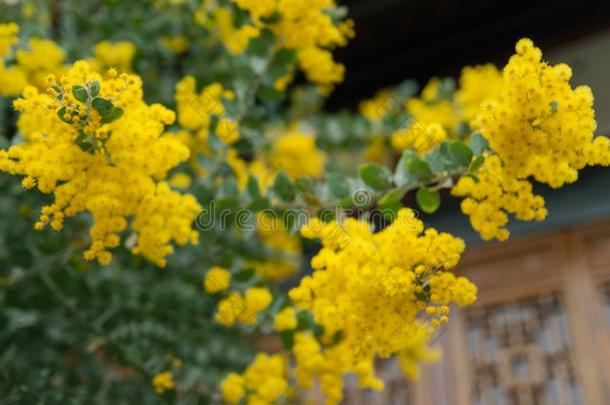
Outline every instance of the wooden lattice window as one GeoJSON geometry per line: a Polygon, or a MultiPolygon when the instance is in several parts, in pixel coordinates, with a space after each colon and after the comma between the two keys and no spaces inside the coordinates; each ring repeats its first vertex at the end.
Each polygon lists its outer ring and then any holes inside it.
{"type": "Polygon", "coordinates": [[[501,404],[512,405],[540,405],[544,404],[575,405],[583,403],[571,358],[570,339],[564,307],[560,293],[547,296],[524,300],[514,303],[492,306],[470,311],[466,316],[466,329],[469,353],[473,375],[472,382],[472,396],[475,403],[483,405],[501,404]]]}

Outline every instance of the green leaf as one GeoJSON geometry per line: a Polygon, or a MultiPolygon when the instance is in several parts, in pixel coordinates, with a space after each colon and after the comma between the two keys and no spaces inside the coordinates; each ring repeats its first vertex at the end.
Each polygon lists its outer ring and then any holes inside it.
{"type": "Polygon", "coordinates": [[[403,206],[400,201],[392,200],[386,200],[379,202],[378,207],[379,210],[387,220],[393,221],[397,216],[398,212],[403,206]]]}
{"type": "Polygon", "coordinates": [[[313,327],[314,336],[318,337],[316,338],[321,338],[324,334],[325,329],[324,326],[319,324],[315,323],[313,327]]]}
{"type": "Polygon", "coordinates": [[[94,81],[89,84],[89,93],[92,98],[94,98],[98,96],[100,92],[100,84],[98,81],[94,81]]]}
{"type": "Polygon", "coordinates": [[[272,185],[272,189],[279,198],[286,202],[291,202],[295,199],[296,195],[296,190],[294,185],[288,176],[285,171],[281,170],[276,176],[272,185]]]}
{"type": "Polygon", "coordinates": [[[481,155],[485,150],[489,148],[488,141],[483,137],[481,133],[477,131],[473,133],[470,137],[468,144],[474,155],[477,156],[481,155]]]}
{"type": "Polygon", "coordinates": [[[297,54],[293,49],[282,48],[276,52],[273,59],[273,63],[276,63],[285,65],[289,64],[293,64],[297,62],[297,54]]]}
{"type": "Polygon", "coordinates": [[[293,348],[294,342],[294,332],[293,330],[289,330],[281,333],[281,337],[283,345],[286,350],[290,350],[293,348]]]}
{"type": "Polygon", "coordinates": [[[255,275],[255,271],[252,269],[246,269],[241,271],[240,271],[233,275],[232,278],[235,281],[241,283],[246,283],[250,281],[255,275]]]}
{"type": "Polygon", "coordinates": [[[284,97],[284,93],[277,90],[273,86],[261,85],[258,92],[258,96],[262,102],[276,102],[281,101],[284,97]]]}
{"type": "Polygon", "coordinates": [[[314,178],[307,176],[299,178],[295,181],[295,185],[298,190],[302,193],[307,194],[314,194],[316,189],[316,183],[314,178]]]}
{"type": "Polygon", "coordinates": [[[329,189],[333,196],[340,199],[348,197],[350,194],[350,187],[349,183],[346,178],[342,175],[338,173],[328,173],[326,176],[326,181],[328,185],[329,189]]]}
{"type": "Polygon", "coordinates": [[[382,204],[391,201],[396,201],[400,202],[406,193],[407,190],[406,187],[400,187],[391,190],[384,195],[380,198],[379,203],[382,204]]]}
{"type": "Polygon", "coordinates": [[[433,173],[428,163],[418,158],[417,158],[410,161],[408,166],[408,170],[410,174],[418,180],[425,183],[431,180],[433,176],[433,173]]]}
{"type": "Polygon", "coordinates": [[[246,188],[248,194],[252,200],[256,200],[261,198],[261,195],[257,178],[251,175],[248,178],[246,188]]]}
{"type": "Polygon", "coordinates": [[[426,213],[431,214],[435,212],[440,206],[441,200],[440,194],[438,190],[430,189],[423,187],[418,190],[416,194],[416,200],[420,208],[426,213]]]}
{"type": "Polygon", "coordinates": [[[297,324],[296,331],[308,330],[314,328],[315,323],[313,315],[310,311],[306,310],[302,310],[297,313],[297,324]]]}
{"type": "Polygon", "coordinates": [[[93,153],[95,149],[93,144],[90,141],[87,135],[84,134],[84,132],[80,131],[75,141],[75,142],[79,148],[85,152],[92,153],[93,153]]]}
{"type": "Polygon", "coordinates": [[[485,160],[486,159],[482,156],[477,156],[470,164],[468,171],[469,174],[475,173],[483,164],[485,160]]]}
{"type": "Polygon", "coordinates": [[[466,122],[461,122],[458,126],[456,132],[457,136],[458,134],[459,139],[462,139],[466,137],[471,133],[472,129],[468,123],[466,122]]]}
{"type": "Polygon", "coordinates": [[[115,121],[120,118],[123,114],[123,110],[121,108],[117,107],[113,107],[113,108],[110,114],[103,118],[101,122],[103,124],[109,123],[115,121]]]}
{"type": "Polygon", "coordinates": [[[409,171],[409,165],[411,161],[418,158],[416,153],[412,150],[408,149],[403,152],[399,161],[397,164],[394,175],[394,183],[398,186],[404,186],[416,182],[416,180],[409,171]]]}
{"type": "Polygon", "coordinates": [[[93,108],[103,117],[105,118],[111,115],[113,112],[114,107],[111,101],[101,98],[98,97],[93,99],[92,104],[93,108]]]}
{"type": "Polygon", "coordinates": [[[77,85],[73,85],[72,87],[72,91],[73,95],[78,101],[85,102],[88,100],[89,96],[87,90],[84,86],[77,85]]]}
{"type": "Polygon", "coordinates": [[[248,208],[256,212],[257,212],[268,209],[271,205],[269,199],[267,198],[258,198],[254,200],[249,204],[248,208]]]}
{"type": "Polygon", "coordinates": [[[66,106],[62,106],[57,112],[58,117],[64,122],[67,123],[71,123],[71,121],[70,120],[66,120],[64,116],[66,115],[66,111],[67,107],[66,106]]]}
{"type": "Polygon", "coordinates": [[[406,192],[406,187],[400,187],[390,191],[380,198],[378,205],[379,211],[383,214],[386,219],[391,221],[395,219],[399,210],[403,207],[402,200],[406,192]]]}
{"type": "Polygon", "coordinates": [[[374,164],[365,164],[360,167],[359,172],[361,178],[366,185],[377,191],[382,191],[387,189],[391,184],[391,173],[386,167],[374,164]]]}
{"type": "Polygon", "coordinates": [[[441,152],[440,148],[436,148],[425,155],[424,159],[429,165],[432,171],[436,173],[446,171],[446,161],[441,152]]]}
{"type": "Polygon", "coordinates": [[[266,57],[268,54],[270,49],[273,44],[274,36],[269,30],[265,29],[260,34],[258,37],[252,38],[249,41],[246,52],[247,54],[262,57],[266,57]]]}
{"type": "Polygon", "coordinates": [[[468,146],[461,142],[457,141],[448,145],[448,152],[450,157],[452,161],[461,167],[468,167],[471,161],[473,156],[473,152],[468,146]]]}

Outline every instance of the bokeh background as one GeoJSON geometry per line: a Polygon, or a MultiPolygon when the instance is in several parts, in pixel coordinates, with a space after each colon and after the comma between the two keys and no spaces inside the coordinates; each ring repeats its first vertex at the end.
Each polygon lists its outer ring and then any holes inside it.
{"type": "MultiPolygon", "coordinates": [[[[436,343],[445,350],[442,362],[425,366],[420,381],[407,383],[395,362],[379,363],[388,388],[382,395],[349,390],[345,403],[354,404],[513,405],[570,404],[605,405],[610,403],[610,170],[588,167],[577,184],[556,191],[541,187],[537,190],[545,197],[550,215],[543,223],[511,223],[512,242],[483,245],[459,210],[458,203],[445,198],[440,213],[423,219],[439,229],[461,235],[473,249],[465,256],[460,271],[478,284],[482,295],[474,308],[456,314],[436,343]]],[[[183,361],[181,380],[195,392],[206,392],[200,381],[218,381],[228,367],[243,367],[252,351],[240,335],[230,336],[201,319],[212,317],[213,305],[201,297],[199,269],[207,267],[205,252],[187,249],[171,263],[179,276],[158,272],[135,257],[121,256],[131,271],[111,266],[101,271],[72,258],[86,225],[75,220],[64,232],[30,232],[43,196],[21,194],[19,184],[5,175],[0,175],[0,275],[11,282],[0,289],[0,403],[86,403],[128,403],[120,398],[139,398],[144,404],[175,402],[175,397],[159,397],[146,388],[149,382],[111,359],[118,358],[156,370],[183,361]],[[59,295],[52,288],[58,283],[64,289],[59,295]]],[[[573,84],[589,84],[593,89],[600,134],[610,134],[610,1],[578,0],[486,1],[478,0],[360,0],[344,2],[356,24],[357,37],[345,48],[337,51],[337,58],[347,66],[346,78],[325,103],[325,112],[355,112],[359,102],[385,87],[395,86],[410,78],[423,86],[431,77],[458,77],[462,66],[491,62],[501,67],[512,53],[515,41],[525,36],[534,40],[550,62],[567,62],[574,70],[573,84]]],[[[185,64],[213,78],[215,67],[206,65],[205,54],[191,52],[178,57],[159,44],[152,33],[163,32],[169,36],[188,33],[191,27],[183,22],[193,13],[191,8],[171,8],[151,14],[160,1],[0,0],[0,21],[23,20],[22,32],[60,40],[71,59],[91,55],[95,43],[104,40],[131,40],[138,49],[133,68],[143,75],[148,99],[172,104],[174,84],[183,76],[185,64]]],[[[2,135],[8,139],[14,135],[13,116],[7,100],[0,101],[2,135]]],[[[186,404],[211,400],[194,395],[180,398],[186,404]]],[[[216,246],[212,235],[208,235],[211,252],[216,246]]]]}

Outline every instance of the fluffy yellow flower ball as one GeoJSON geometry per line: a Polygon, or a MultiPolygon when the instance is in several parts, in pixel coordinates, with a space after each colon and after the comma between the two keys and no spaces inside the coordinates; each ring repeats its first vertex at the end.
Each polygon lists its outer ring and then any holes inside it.
{"type": "Polygon", "coordinates": [[[163,372],[159,373],[154,376],[152,382],[155,390],[159,395],[167,391],[174,389],[175,385],[172,373],[168,371],[163,372]]]}
{"type": "Polygon", "coordinates": [[[290,393],[288,383],[286,376],[287,371],[284,358],[280,355],[268,355],[264,353],[259,353],[254,360],[247,368],[242,376],[235,373],[229,373],[221,383],[221,390],[225,401],[231,404],[237,404],[245,398],[247,398],[247,403],[253,405],[271,405],[288,398],[290,393]]]}
{"type": "Polygon", "coordinates": [[[245,395],[245,383],[244,378],[240,375],[236,373],[230,373],[221,381],[220,387],[224,400],[230,404],[238,404],[242,399],[245,395]]]}
{"type": "Polygon", "coordinates": [[[230,271],[224,268],[215,266],[210,269],[204,278],[204,290],[209,293],[217,293],[225,290],[229,288],[231,279],[231,275],[230,271]]]}
{"type": "Polygon", "coordinates": [[[278,312],[275,317],[274,322],[274,327],[276,331],[281,332],[294,329],[297,327],[297,322],[296,313],[295,309],[291,307],[287,307],[278,312]]]}
{"type": "Polygon", "coordinates": [[[244,296],[237,292],[232,292],[220,301],[215,316],[215,320],[219,323],[226,326],[234,326],[238,321],[245,325],[251,325],[256,323],[258,314],[266,309],[271,304],[273,297],[269,290],[265,288],[253,287],[245,291],[244,296]]]}
{"type": "Polygon", "coordinates": [[[5,56],[9,55],[11,47],[16,44],[17,44],[18,40],[19,27],[16,23],[0,24],[0,58],[4,58],[5,56]]]}
{"type": "Polygon", "coordinates": [[[503,85],[502,73],[492,64],[484,64],[486,65],[468,66],[463,69],[459,81],[459,88],[454,95],[462,110],[464,120],[468,122],[475,118],[480,111],[481,103],[485,100],[491,98],[497,98],[501,96],[503,85]]]}
{"type": "Polygon", "coordinates": [[[324,171],[326,160],[326,154],[316,148],[315,137],[309,134],[294,131],[286,133],[276,139],[272,146],[272,153],[270,157],[270,164],[276,170],[285,170],[289,177],[293,180],[305,176],[320,177],[324,171]]]}

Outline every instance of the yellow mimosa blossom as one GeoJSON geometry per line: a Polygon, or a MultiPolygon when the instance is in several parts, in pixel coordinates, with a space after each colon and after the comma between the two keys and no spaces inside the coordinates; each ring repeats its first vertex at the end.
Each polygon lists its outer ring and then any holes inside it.
{"type": "Polygon", "coordinates": [[[320,177],[324,171],[326,159],[326,154],[316,148],[315,137],[309,134],[298,132],[289,132],[279,137],[273,142],[272,149],[272,153],[270,157],[270,162],[273,168],[277,170],[285,170],[289,177],[293,179],[306,176],[320,177]]]}
{"type": "Polygon", "coordinates": [[[114,68],[121,71],[128,72],[131,70],[132,61],[136,51],[135,45],[128,41],[111,42],[107,41],[103,41],[96,44],[94,48],[94,67],[101,71],[110,68],[114,68]]]}
{"type": "Polygon", "coordinates": [[[48,224],[55,229],[62,229],[64,218],[86,211],[93,217],[94,223],[90,230],[91,244],[85,255],[85,259],[96,259],[104,265],[111,261],[110,249],[117,247],[128,224],[135,235],[135,243],[131,249],[134,254],[141,254],[158,265],[165,266],[166,256],[173,252],[172,242],[181,245],[197,242],[198,234],[191,226],[200,207],[194,197],[173,192],[163,180],[169,170],[188,158],[189,150],[173,137],[163,136],[164,126],[173,123],[175,114],[159,104],[147,105],[142,98],[141,79],[136,76],[123,74],[115,78],[105,80],[84,61],[78,61],[58,83],[52,76],[48,78],[49,94],[41,94],[33,86],[26,89],[23,97],[15,101],[15,107],[20,113],[18,126],[24,142],[0,152],[0,170],[25,177],[23,183],[25,188],[37,187],[42,193],[54,193],[54,202],[44,207],[36,228],[40,229],[48,224]]]}
{"type": "Polygon", "coordinates": [[[172,373],[168,371],[165,371],[155,375],[152,382],[155,390],[158,394],[162,394],[166,391],[173,390],[175,386],[172,373]]]}
{"type": "Polygon", "coordinates": [[[263,243],[272,250],[271,256],[268,260],[262,261],[248,260],[247,265],[253,268],[257,275],[269,281],[279,281],[284,279],[297,271],[300,264],[301,243],[298,236],[290,234],[285,228],[283,220],[264,213],[257,213],[257,233],[263,243]]]}
{"type": "Polygon", "coordinates": [[[283,309],[277,313],[274,319],[274,326],[275,330],[280,332],[297,328],[297,322],[296,313],[295,309],[291,307],[288,307],[283,309]]]}
{"type": "Polygon", "coordinates": [[[236,373],[230,373],[221,381],[220,387],[224,400],[230,404],[238,404],[242,399],[245,395],[245,383],[244,378],[240,375],[236,373]]]}
{"type": "Polygon", "coordinates": [[[313,363],[303,369],[308,381],[314,374],[320,378],[328,403],[334,404],[340,401],[343,374],[352,372],[359,376],[359,386],[380,389],[383,385],[373,376],[374,361],[377,356],[384,357],[407,350],[422,333],[429,334],[441,323],[436,319],[427,324],[417,318],[422,302],[445,305],[448,300],[460,306],[472,303],[476,298],[476,287],[464,278],[437,284],[442,290],[430,289],[427,283],[440,277],[445,280],[450,269],[456,265],[464,248],[463,241],[448,234],[431,229],[424,230],[423,224],[410,209],[401,209],[393,223],[379,232],[373,234],[368,223],[350,218],[341,223],[332,222],[327,224],[315,219],[302,228],[303,237],[321,237],[322,248],[312,260],[313,275],[302,278],[300,285],[288,293],[297,306],[311,311],[317,323],[324,327],[323,341],[332,341],[339,332],[342,337],[339,343],[326,350],[316,349],[310,337],[303,337],[303,345],[294,344],[298,376],[299,358],[310,363],[318,351],[325,363],[334,358],[332,372],[324,368],[320,370],[313,363]],[[312,354],[299,354],[304,344],[312,354]]]}
{"type": "Polygon", "coordinates": [[[245,325],[249,325],[254,324],[257,320],[257,315],[271,304],[273,297],[269,290],[259,287],[252,287],[247,290],[243,296],[237,292],[232,292],[226,297],[219,302],[217,311],[215,315],[215,320],[221,324],[227,326],[234,326],[238,321],[245,325]]]}
{"type": "Polygon", "coordinates": [[[272,405],[283,399],[285,400],[289,394],[289,388],[286,374],[287,372],[284,358],[280,355],[268,355],[264,353],[259,353],[254,360],[247,368],[242,376],[235,373],[229,373],[221,383],[221,390],[223,395],[223,399],[230,404],[238,404],[242,399],[247,398],[246,404],[257,405],[272,405]]]}
{"type": "Polygon", "coordinates": [[[0,58],[3,58],[10,54],[11,48],[14,45],[18,43],[18,39],[19,27],[16,23],[0,24],[0,58]]]}
{"type": "Polygon", "coordinates": [[[478,182],[470,177],[462,177],[452,190],[452,195],[466,197],[461,204],[462,211],[470,217],[470,221],[474,229],[479,232],[484,240],[496,239],[505,241],[509,236],[509,232],[505,227],[509,219],[507,214],[514,214],[517,219],[525,221],[535,220],[539,221],[544,219],[547,214],[542,196],[533,195],[532,184],[526,179],[519,179],[509,174],[497,155],[487,156],[485,163],[477,172],[478,182]]]}
{"type": "Polygon", "coordinates": [[[475,118],[480,111],[482,102],[487,99],[500,97],[503,87],[502,73],[492,64],[473,66],[468,66],[463,69],[459,81],[459,88],[454,95],[462,110],[464,120],[469,122],[475,118]]]}
{"type": "Polygon", "coordinates": [[[188,50],[189,46],[189,42],[187,38],[183,36],[175,36],[171,37],[162,37],[160,42],[163,47],[167,49],[176,54],[183,54],[188,50]]]}
{"type": "Polygon", "coordinates": [[[206,274],[204,278],[204,290],[209,293],[215,293],[223,291],[229,288],[231,279],[231,274],[229,270],[221,267],[215,266],[210,269],[206,274]]]}
{"type": "MultiPolygon", "coordinates": [[[[245,24],[238,28],[234,25],[234,16],[231,10],[227,8],[219,7],[213,13],[214,28],[216,28],[220,40],[231,54],[238,55],[244,52],[251,38],[255,38],[260,34],[260,30],[257,26],[245,24]]],[[[206,21],[210,26],[210,21],[206,21]]]]}
{"type": "Polygon", "coordinates": [[[578,171],[588,165],[610,165],[610,143],[607,137],[593,137],[596,126],[593,107],[593,94],[588,86],[571,87],[569,81],[572,74],[570,67],[564,64],[550,65],[542,60],[542,52],[528,39],[522,39],[516,45],[516,54],[512,56],[503,71],[503,89],[500,98],[487,100],[484,104],[481,112],[473,122],[473,126],[479,129],[488,140],[492,149],[499,155],[508,173],[522,180],[530,176],[555,188],[574,182],[578,176],[578,171]]]}

